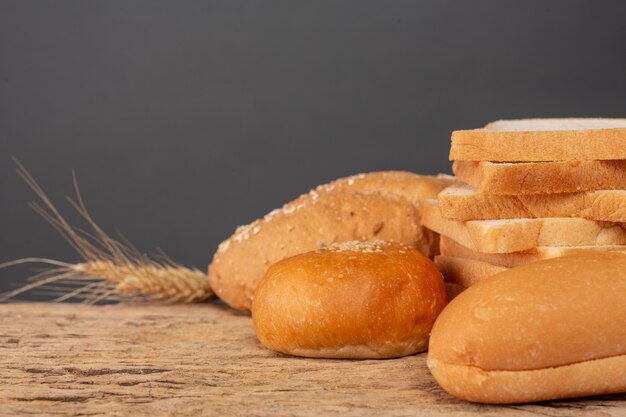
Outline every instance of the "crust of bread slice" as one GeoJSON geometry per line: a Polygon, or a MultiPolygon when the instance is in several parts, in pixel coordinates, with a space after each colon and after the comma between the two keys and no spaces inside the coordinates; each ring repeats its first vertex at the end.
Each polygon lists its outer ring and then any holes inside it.
{"type": "Polygon", "coordinates": [[[454,161],[453,170],[458,179],[469,184],[483,193],[502,195],[514,195],[568,193],[593,190],[616,189],[626,190],[626,160],[602,161],[568,161],[546,162],[497,163],[485,161],[454,161]]]}
{"type": "Polygon", "coordinates": [[[481,129],[453,131],[450,155],[450,160],[491,161],[553,161],[626,159],[626,119],[523,119],[519,120],[504,120],[491,123],[481,129]]]}
{"type": "Polygon", "coordinates": [[[435,257],[434,261],[447,282],[464,287],[469,287],[491,276],[509,269],[505,267],[491,264],[486,262],[458,257],[440,255],[435,257]]]}
{"type": "Polygon", "coordinates": [[[578,218],[549,218],[527,219],[483,220],[461,222],[443,218],[438,201],[434,200],[427,200],[423,206],[422,225],[442,235],[449,237],[466,247],[478,252],[493,253],[508,253],[529,250],[539,246],[586,246],[609,245],[626,245],[626,226],[622,223],[607,223],[578,218]]]}
{"type": "Polygon", "coordinates": [[[621,252],[626,254],[626,245],[577,246],[539,246],[530,250],[522,252],[506,253],[498,254],[478,252],[462,245],[450,238],[445,236],[440,236],[440,252],[442,256],[468,259],[488,263],[495,266],[499,266],[508,268],[542,260],[565,256],[578,254],[591,251],[621,252]]]}
{"type": "Polygon", "coordinates": [[[459,182],[444,189],[438,196],[442,213],[445,218],[462,221],[475,220],[552,217],[578,217],[593,220],[615,222],[626,222],[626,190],[604,190],[569,193],[521,195],[498,195],[480,192],[468,184],[459,182]]]}

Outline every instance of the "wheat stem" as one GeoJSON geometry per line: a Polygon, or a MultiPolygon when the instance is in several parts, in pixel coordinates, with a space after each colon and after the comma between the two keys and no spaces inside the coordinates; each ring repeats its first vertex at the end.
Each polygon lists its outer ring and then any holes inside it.
{"type": "Polygon", "coordinates": [[[54,266],[29,278],[30,283],[12,291],[0,295],[0,302],[7,302],[19,295],[32,290],[49,288],[52,283],[75,286],[80,285],[79,289],[68,287],[64,292],[56,287],[50,288],[50,292],[60,296],[51,301],[60,302],[75,298],[83,298],[84,302],[92,304],[102,301],[133,301],[156,300],[166,302],[175,302],[188,303],[205,301],[214,297],[205,273],[197,269],[185,267],[173,261],[160,250],[157,260],[141,253],[120,234],[122,242],[111,237],[99,227],[87,210],[82,197],[74,173],[73,180],[76,200],[68,198],[71,205],[90,226],[94,233],[87,232],[72,226],[64,219],[40,186],[22,164],[14,158],[18,173],[42,201],[43,206],[33,202],[29,205],[59,232],[78,253],[84,261],[80,263],[67,263],[52,259],[31,257],[0,263],[0,269],[27,263],[42,263],[54,266]]]}

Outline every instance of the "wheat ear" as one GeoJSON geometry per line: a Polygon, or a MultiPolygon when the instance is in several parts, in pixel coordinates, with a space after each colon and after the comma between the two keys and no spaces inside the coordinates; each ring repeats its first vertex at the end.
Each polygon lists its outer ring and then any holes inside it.
{"type": "Polygon", "coordinates": [[[28,203],[34,210],[52,225],[79,254],[83,261],[79,263],[67,263],[45,258],[25,258],[0,264],[1,268],[27,263],[42,263],[51,266],[29,278],[31,282],[13,291],[0,295],[0,302],[11,300],[23,293],[35,290],[58,296],[51,301],[58,302],[74,299],[80,299],[87,303],[93,304],[103,302],[157,300],[155,301],[189,303],[205,301],[214,297],[209,285],[206,273],[194,268],[187,268],[173,261],[162,252],[152,257],[140,252],[122,236],[120,240],[112,238],[97,225],[87,210],[81,196],[76,178],[73,173],[73,182],[76,196],[75,200],[68,197],[68,201],[86,221],[93,230],[89,233],[71,226],[58,211],[41,187],[19,161],[13,158],[17,166],[17,172],[37,195],[42,204],[35,202],[28,203]]]}

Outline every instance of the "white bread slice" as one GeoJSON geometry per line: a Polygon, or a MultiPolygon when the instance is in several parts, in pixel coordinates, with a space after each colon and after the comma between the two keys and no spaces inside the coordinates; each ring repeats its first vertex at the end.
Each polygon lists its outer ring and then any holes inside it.
{"type": "Polygon", "coordinates": [[[464,287],[469,287],[491,276],[509,269],[510,268],[490,264],[486,262],[458,257],[440,255],[435,257],[434,261],[437,266],[444,277],[446,282],[464,287]]]}
{"type": "Polygon", "coordinates": [[[452,143],[449,156],[450,160],[493,161],[546,161],[626,159],[626,119],[521,119],[519,120],[503,120],[490,123],[481,129],[453,131],[452,136],[452,143]]]}
{"type": "Polygon", "coordinates": [[[462,221],[473,220],[551,217],[579,217],[594,220],[614,222],[626,222],[626,190],[604,190],[569,193],[522,195],[497,195],[485,193],[481,193],[470,185],[459,182],[444,189],[438,196],[442,213],[445,218],[462,221]]]}
{"type": "Polygon", "coordinates": [[[547,259],[577,254],[590,251],[602,251],[621,252],[626,254],[626,245],[586,246],[539,246],[528,251],[520,252],[498,254],[477,252],[462,245],[450,238],[445,236],[440,236],[440,252],[442,256],[469,259],[509,268],[529,263],[547,259]]]}
{"type": "Polygon", "coordinates": [[[453,170],[458,179],[471,185],[481,192],[500,195],[514,195],[564,193],[608,189],[626,189],[626,160],[614,160],[610,161],[571,161],[549,162],[497,163],[485,161],[454,161],[453,170]]]}
{"type": "Polygon", "coordinates": [[[626,225],[619,223],[605,223],[579,218],[549,218],[527,219],[483,220],[461,222],[453,220],[443,219],[437,200],[426,200],[423,206],[422,225],[440,234],[451,238],[465,246],[478,252],[495,253],[509,253],[527,250],[540,246],[572,246],[621,245],[626,244],[626,225]]]}

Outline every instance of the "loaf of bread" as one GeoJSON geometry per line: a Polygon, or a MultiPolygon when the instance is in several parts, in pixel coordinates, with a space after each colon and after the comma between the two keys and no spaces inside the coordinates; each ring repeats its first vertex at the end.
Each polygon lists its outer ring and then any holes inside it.
{"type": "Polygon", "coordinates": [[[474,259],[442,255],[437,255],[434,260],[435,263],[444,277],[446,283],[456,284],[462,287],[469,287],[484,280],[489,277],[501,272],[508,270],[509,268],[474,259]]]}
{"type": "Polygon", "coordinates": [[[487,263],[494,265],[508,268],[542,260],[571,255],[579,254],[583,252],[596,251],[612,251],[626,253],[626,245],[573,246],[539,246],[523,252],[503,253],[485,253],[476,251],[466,247],[445,236],[440,236],[440,252],[443,256],[468,259],[487,263]]]}
{"type": "Polygon", "coordinates": [[[442,214],[445,218],[461,221],[476,220],[554,217],[577,217],[600,221],[617,222],[626,222],[626,190],[615,189],[569,193],[516,195],[498,195],[479,192],[475,187],[459,182],[448,187],[441,192],[438,197],[442,214]]]}
{"type": "Polygon", "coordinates": [[[446,289],[441,275],[433,263],[413,247],[396,243],[376,241],[370,242],[357,241],[334,245],[285,259],[272,265],[257,287],[252,307],[252,319],[256,335],[264,346],[277,351],[299,356],[337,358],[388,358],[409,355],[426,349],[431,328],[436,318],[447,302],[446,289]]]}
{"type": "Polygon", "coordinates": [[[505,120],[493,122],[481,129],[456,131],[452,133],[452,141],[449,160],[492,161],[506,161],[510,162],[527,161],[569,161],[626,159],[626,119],[523,119],[519,120],[505,120]]]}
{"type": "Polygon", "coordinates": [[[423,207],[422,225],[440,234],[451,238],[466,247],[478,252],[495,253],[508,253],[528,250],[540,246],[575,246],[598,245],[626,245],[626,229],[622,223],[606,223],[578,218],[550,218],[528,219],[484,220],[461,222],[443,218],[438,202],[434,200],[427,200],[423,207]]]}
{"type": "Polygon", "coordinates": [[[483,193],[502,195],[518,195],[564,193],[594,190],[611,189],[626,189],[626,160],[612,160],[608,161],[573,161],[539,162],[497,163],[486,161],[455,161],[453,165],[453,171],[459,180],[469,184],[483,193]]]}
{"type": "Polygon", "coordinates": [[[435,177],[418,175],[406,172],[378,172],[345,178],[319,187],[246,226],[238,228],[235,234],[221,244],[214,256],[208,274],[211,287],[220,298],[235,309],[250,311],[254,289],[270,265],[287,257],[317,249],[331,244],[355,240],[383,240],[403,243],[416,248],[427,256],[433,256],[438,249],[438,235],[421,227],[421,200],[434,197],[454,180],[450,177],[444,176],[435,177]]]}
{"type": "Polygon", "coordinates": [[[541,261],[514,268],[491,277],[469,288],[454,299],[442,312],[432,329],[428,357],[428,365],[437,382],[449,393],[465,400],[489,403],[527,402],[622,392],[626,391],[626,268],[626,255],[613,252],[594,252],[541,261]]]}

